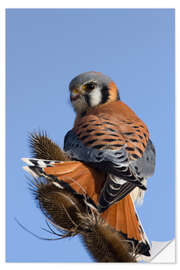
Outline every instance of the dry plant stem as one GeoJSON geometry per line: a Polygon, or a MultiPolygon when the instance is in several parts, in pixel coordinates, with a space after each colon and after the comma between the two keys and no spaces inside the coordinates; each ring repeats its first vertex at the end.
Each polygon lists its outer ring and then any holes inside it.
{"type": "MultiPolygon", "coordinates": [[[[43,211],[46,217],[52,217],[51,221],[56,220],[53,224],[61,223],[61,227],[66,228],[67,238],[74,230],[74,235],[79,233],[85,246],[96,262],[136,262],[135,256],[132,255],[128,250],[128,243],[125,239],[121,237],[119,233],[114,230],[107,224],[103,220],[100,215],[93,211],[91,213],[87,212],[87,206],[83,208],[81,203],[74,195],[62,190],[62,193],[51,192],[52,186],[47,187],[39,183],[39,188],[36,184],[37,192],[36,197],[39,202],[40,209],[43,211]],[[56,205],[59,200],[58,214],[57,216],[56,205]],[[71,207],[71,201],[73,202],[71,207]],[[55,216],[50,215],[55,214],[55,216]]],[[[48,138],[46,133],[34,133],[30,134],[29,140],[32,153],[35,158],[41,159],[65,161],[70,160],[68,156],[60,149],[60,147],[48,138]]]]}
{"type": "Polygon", "coordinates": [[[90,253],[97,262],[136,262],[135,256],[131,255],[128,250],[128,245],[127,241],[120,237],[118,233],[114,231],[113,232],[109,226],[105,224],[97,223],[94,227],[92,231],[91,231],[87,234],[81,233],[81,237],[85,245],[90,253]]]}
{"type": "Polygon", "coordinates": [[[41,132],[37,133],[30,133],[29,138],[29,143],[31,151],[33,157],[38,159],[55,160],[63,161],[70,160],[63,150],[62,152],[60,147],[50,139],[47,136],[46,132],[41,132]]]}

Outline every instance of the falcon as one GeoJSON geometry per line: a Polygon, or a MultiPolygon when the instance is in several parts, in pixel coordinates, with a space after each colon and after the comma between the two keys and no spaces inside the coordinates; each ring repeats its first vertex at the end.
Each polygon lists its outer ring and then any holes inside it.
{"type": "Polygon", "coordinates": [[[106,180],[100,194],[98,202],[98,209],[100,213],[105,211],[111,205],[123,198],[137,187],[140,200],[146,189],[146,179],[153,175],[155,164],[155,149],[149,137],[148,129],[144,122],[124,103],[120,99],[117,87],[113,81],[108,77],[98,72],[86,72],[77,76],[71,81],[69,86],[71,103],[76,113],[76,117],[73,129],[66,134],[64,142],[64,150],[69,156],[75,160],[81,161],[89,166],[105,172],[106,180]]]}
{"type": "MultiPolygon", "coordinates": [[[[149,135],[148,129],[144,122],[124,103],[120,99],[117,87],[113,81],[109,77],[97,72],[92,71],[80,74],[71,81],[69,86],[71,103],[76,113],[76,117],[73,128],[67,133],[64,139],[64,151],[67,158],[63,158],[64,162],[57,154],[59,150],[55,143],[50,142],[51,147],[49,145],[41,145],[40,154],[33,155],[36,158],[24,158],[23,161],[29,165],[23,168],[35,177],[43,177],[47,179],[58,189],[62,189],[61,180],[65,181],[68,184],[78,193],[85,194],[94,202],[97,207],[98,211],[106,222],[129,241],[133,242],[139,254],[150,256],[150,245],[144,231],[136,212],[133,201],[143,202],[147,179],[153,175],[155,167],[155,149],[149,135]],[[52,155],[53,150],[55,154],[52,155]]],[[[34,145],[38,145],[38,135],[31,138],[34,145]]]]}

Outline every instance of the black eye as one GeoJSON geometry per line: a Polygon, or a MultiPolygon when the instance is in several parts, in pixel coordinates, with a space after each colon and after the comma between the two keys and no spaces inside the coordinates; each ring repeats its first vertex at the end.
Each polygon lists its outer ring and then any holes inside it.
{"type": "Polygon", "coordinates": [[[86,86],[86,90],[89,91],[93,90],[96,86],[97,85],[93,82],[89,82],[91,83],[87,83],[86,86]]]}

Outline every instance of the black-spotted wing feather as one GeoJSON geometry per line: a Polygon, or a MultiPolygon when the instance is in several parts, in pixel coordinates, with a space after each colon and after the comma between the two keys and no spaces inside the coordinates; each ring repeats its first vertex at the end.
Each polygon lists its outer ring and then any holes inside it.
{"type": "Polygon", "coordinates": [[[142,122],[136,123],[114,119],[108,119],[108,115],[102,114],[97,116],[91,115],[87,117],[83,117],[82,119],[74,129],[69,131],[65,137],[64,145],[64,149],[73,159],[82,161],[83,162],[106,172],[108,176],[100,197],[100,202],[106,201],[105,209],[112,203],[121,199],[125,196],[137,186],[143,189],[147,189],[141,182],[146,176],[147,170],[153,170],[149,161],[148,162],[149,157],[147,152],[143,158],[146,148],[149,153],[151,147],[148,145],[152,144],[148,138],[148,132],[145,125],[143,126],[142,122]],[[144,165],[147,169],[144,171],[143,167],[144,165]]]}

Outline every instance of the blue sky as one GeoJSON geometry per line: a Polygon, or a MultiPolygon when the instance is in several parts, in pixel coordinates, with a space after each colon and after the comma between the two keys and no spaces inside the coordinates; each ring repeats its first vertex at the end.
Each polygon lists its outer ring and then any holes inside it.
{"type": "Polygon", "coordinates": [[[6,19],[6,161],[6,261],[11,262],[93,262],[78,237],[56,241],[44,241],[37,239],[19,227],[13,218],[16,218],[29,229],[40,236],[49,237],[40,227],[45,227],[45,219],[36,205],[28,189],[28,182],[22,169],[21,157],[30,157],[27,139],[29,131],[46,130],[49,136],[62,147],[65,133],[72,128],[75,115],[70,105],[69,98],[68,85],[71,79],[80,73],[92,70],[99,71],[111,77],[117,85],[119,90],[121,99],[133,109],[148,126],[157,154],[156,170],[154,176],[148,180],[148,188],[143,206],[137,209],[147,235],[150,241],[166,241],[175,237],[174,188],[175,184],[174,165],[174,53],[174,10],[167,9],[45,9],[8,9],[6,19]]]}

